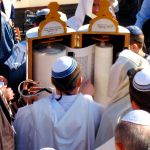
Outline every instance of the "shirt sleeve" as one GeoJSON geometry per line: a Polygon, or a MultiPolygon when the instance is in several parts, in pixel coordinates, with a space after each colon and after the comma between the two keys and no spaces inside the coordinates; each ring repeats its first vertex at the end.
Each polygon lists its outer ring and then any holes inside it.
{"type": "Polygon", "coordinates": [[[138,12],[136,17],[137,19],[135,25],[142,29],[143,24],[149,19],[150,19],[150,10],[149,12],[150,4],[150,0],[144,0],[141,7],[140,11],[138,12]]]}

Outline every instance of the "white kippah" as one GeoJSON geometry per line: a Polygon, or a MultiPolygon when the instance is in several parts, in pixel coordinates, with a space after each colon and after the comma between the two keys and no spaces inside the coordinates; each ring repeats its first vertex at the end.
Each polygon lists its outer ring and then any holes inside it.
{"type": "Polygon", "coordinates": [[[131,111],[122,118],[121,120],[124,121],[130,122],[135,124],[144,125],[150,126],[150,113],[147,112],[143,110],[135,110],[131,111]]]}
{"type": "Polygon", "coordinates": [[[37,17],[38,16],[46,15],[51,11],[47,8],[39,10],[36,12],[37,17]]]}
{"type": "MultiPolygon", "coordinates": [[[[36,14],[38,17],[44,15],[44,16],[48,15],[48,14],[50,11],[50,9],[46,8],[39,10],[36,12],[36,14]]],[[[67,21],[67,17],[66,14],[63,13],[59,11],[58,12],[60,15],[60,19],[64,21],[67,21]]]]}
{"type": "Polygon", "coordinates": [[[39,149],[42,150],[56,150],[53,148],[41,148],[43,149],[39,149]]]}
{"type": "Polygon", "coordinates": [[[135,76],[134,75],[133,84],[134,88],[140,91],[150,91],[150,67],[147,67],[141,70],[142,71],[137,72],[135,76]]]}
{"type": "Polygon", "coordinates": [[[52,70],[52,77],[57,78],[63,78],[71,74],[72,73],[73,73],[77,66],[77,62],[72,58],[68,56],[64,56],[59,58],[58,58],[54,64],[53,63],[52,70]]]}

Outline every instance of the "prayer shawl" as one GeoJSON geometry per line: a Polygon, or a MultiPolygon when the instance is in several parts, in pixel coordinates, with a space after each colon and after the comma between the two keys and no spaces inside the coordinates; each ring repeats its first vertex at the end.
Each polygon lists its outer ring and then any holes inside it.
{"type": "Polygon", "coordinates": [[[111,68],[109,81],[108,86],[108,96],[111,97],[110,103],[111,103],[115,102],[119,100],[123,97],[127,96],[129,92],[129,79],[127,75],[128,70],[132,69],[133,68],[143,68],[147,66],[149,66],[149,64],[147,60],[135,53],[130,50],[128,50],[126,49],[121,52],[117,60],[111,68]]]}
{"type": "Polygon", "coordinates": [[[129,79],[127,75],[127,71],[132,68],[136,68],[141,67],[143,68],[150,65],[149,64],[148,61],[130,50],[124,50],[120,53],[119,57],[111,69],[109,82],[108,87],[108,94],[111,98],[110,103],[103,114],[101,122],[98,133],[96,139],[96,147],[100,146],[103,144],[112,137],[113,137],[115,128],[120,119],[124,114],[125,113],[129,111],[131,107],[129,95],[129,79]]]}
{"type": "Polygon", "coordinates": [[[112,138],[105,143],[101,146],[94,150],[116,150],[115,145],[115,138],[114,137],[112,138]]]}
{"type": "Polygon", "coordinates": [[[114,103],[113,103],[107,107],[103,114],[100,126],[97,134],[96,141],[96,147],[98,147],[105,143],[106,142],[111,138],[113,137],[115,128],[117,124],[124,115],[131,110],[131,104],[129,98],[129,96],[128,96],[121,98],[121,99],[114,103]]]}
{"type": "Polygon", "coordinates": [[[102,109],[100,105],[90,100],[86,97],[81,94],[78,94],[74,102],[66,112],[65,112],[63,108],[59,103],[59,102],[55,100],[53,96],[46,97],[36,102],[32,105],[26,106],[22,108],[18,111],[14,125],[16,132],[16,150],[38,150],[45,147],[49,147],[54,148],[57,150],[94,150],[94,144],[97,130],[101,119],[102,109]]]}

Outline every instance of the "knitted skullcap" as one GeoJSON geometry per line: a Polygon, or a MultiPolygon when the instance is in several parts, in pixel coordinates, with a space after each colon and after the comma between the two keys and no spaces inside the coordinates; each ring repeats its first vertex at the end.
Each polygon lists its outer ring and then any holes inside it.
{"type": "Polygon", "coordinates": [[[131,111],[124,116],[121,120],[124,121],[136,124],[150,126],[150,113],[147,112],[143,110],[135,110],[131,111]]]}
{"type": "Polygon", "coordinates": [[[141,91],[145,91],[143,92],[148,91],[150,91],[150,67],[147,67],[141,70],[142,71],[137,72],[133,79],[133,86],[136,90],[141,91]]]}
{"type": "Polygon", "coordinates": [[[52,70],[52,77],[57,78],[64,78],[64,77],[68,76],[74,72],[77,67],[77,64],[76,60],[68,56],[64,56],[59,58],[58,58],[54,64],[53,63],[52,70]]]}

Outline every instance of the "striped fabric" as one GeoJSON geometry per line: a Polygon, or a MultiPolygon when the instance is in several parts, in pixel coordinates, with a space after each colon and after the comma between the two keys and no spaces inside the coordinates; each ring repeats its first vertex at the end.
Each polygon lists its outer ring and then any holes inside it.
{"type": "MultiPolygon", "coordinates": [[[[0,105],[0,150],[12,150],[16,149],[14,147],[14,132],[12,127],[8,121],[0,105]]],[[[2,100],[1,98],[0,100],[2,100]]]]}
{"type": "MultiPolygon", "coordinates": [[[[0,104],[2,108],[2,109],[5,108],[6,108],[7,112],[8,111],[8,115],[10,116],[10,119],[13,115],[10,107],[2,91],[0,89],[0,96],[1,100],[0,98],[0,104]]],[[[4,111],[2,112],[6,113],[6,111],[2,110],[4,111]]],[[[5,115],[6,115],[7,114],[5,114],[5,115]]],[[[8,120],[9,122],[9,119],[8,120]]]]}

